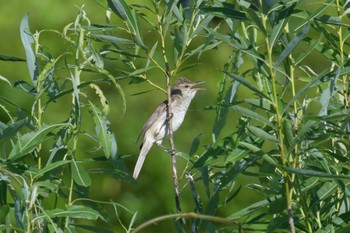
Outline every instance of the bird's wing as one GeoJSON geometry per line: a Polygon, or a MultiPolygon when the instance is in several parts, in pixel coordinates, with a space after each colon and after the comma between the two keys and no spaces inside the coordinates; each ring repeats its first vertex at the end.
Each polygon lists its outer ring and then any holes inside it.
{"type": "Polygon", "coordinates": [[[157,119],[163,114],[164,114],[167,106],[167,100],[166,100],[158,106],[154,112],[147,121],[143,127],[136,141],[137,143],[142,135],[146,132],[157,119]]]}

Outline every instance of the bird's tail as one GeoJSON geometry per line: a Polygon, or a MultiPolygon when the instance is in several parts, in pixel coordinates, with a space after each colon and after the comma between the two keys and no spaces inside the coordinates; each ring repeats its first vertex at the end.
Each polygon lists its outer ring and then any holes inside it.
{"type": "Polygon", "coordinates": [[[144,142],[141,149],[137,162],[134,169],[133,176],[135,180],[138,176],[142,167],[147,154],[152,146],[153,144],[153,143],[148,141],[144,141],[144,142]]]}

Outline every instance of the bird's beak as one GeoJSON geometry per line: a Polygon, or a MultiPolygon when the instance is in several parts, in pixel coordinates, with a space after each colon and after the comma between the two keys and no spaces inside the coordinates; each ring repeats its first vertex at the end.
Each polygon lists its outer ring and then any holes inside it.
{"type": "Polygon", "coordinates": [[[201,82],[197,82],[193,84],[192,89],[197,91],[200,90],[207,90],[204,88],[199,88],[201,87],[197,88],[193,88],[196,86],[200,84],[205,83],[205,81],[199,81],[201,82]]]}

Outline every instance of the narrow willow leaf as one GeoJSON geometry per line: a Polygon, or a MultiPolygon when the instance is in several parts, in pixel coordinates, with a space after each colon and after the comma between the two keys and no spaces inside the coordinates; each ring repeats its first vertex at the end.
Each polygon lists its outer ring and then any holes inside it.
{"type": "Polygon", "coordinates": [[[245,142],[241,141],[243,142],[239,142],[240,145],[246,148],[255,153],[262,150],[261,149],[261,148],[256,146],[253,144],[245,142]]]}
{"type": "Polygon", "coordinates": [[[247,12],[250,19],[250,20],[254,21],[254,22],[259,28],[261,32],[262,32],[266,37],[267,33],[259,16],[257,15],[255,10],[251,9],[246,9],[246,13],[247,12]]]}
{"type": "Polygon", "coordinates": [[[325,199],[331,195],[334,195],[334,193],[336,190],[338,186],[336,182],[332,181],[330,182],[326,182],[326,183],[321,186],[323,187],[318,188],[317,192],[316,193],[318,197],[320,200],[324,200],[325,199]]]}
{"type": "Polygon", "coordinates": [[[46,174],[46,173],[51,171],[55,169],[71,162],[70,160],[60,160],[62,161],[58,161],[47,165],[46,166],[39,170],[38,171],[34,176],[35,179],[39,178],[46,174]]]}
{"type": "Polygon", "coordinates": [[[81,185],[79,186],[87,187],[91,185],[91,179],[88,173],[84,167],[79,163],[78,164],[75,160],[71,160],[71,168],[72,176],[76,184],[81,185]]]}
{"type": "Polygon", "coordinates": [[[141,47],[145,49],[148,47],[144,45],[144,44],[141,37],[140,29],[138,20],[136,12],[131,10],[127,4],[124,0],[108,0],[108,4],[112,11],[125,21],[132,32],[134,37],[135,43],[141,47]]]}
{"type": "Polygon", "coordinates": [[[101,111],[91,102],[89,100],[90,107],[90,111],[92,115],[95,126],[95,130],[98,137],[99,143],[103,150],[105,157],[108,158],[111,156],[115,156],[117,153],[117,147],[115,137],[113,133],[110,128],[110,123],[107,119],[105,115],[103,115],[101,111]]]}
{"type": "Polygon", "coordinates": [[[286,119],[283,119],[283,132],[285,141],[289,151],[293,150],[294,144],[295,143],[294,140],[292,125],[290,121],[286,119]]]}
{"type": "Polygon", "coordinates": [[[217,139],[226,122],[228,112],[229,108],[227,107],[232,104],[233,100],[235,97],[240,83],[236,81],[231,81],[230,87],[228,89],[225,94],[225,88],[227,80],[225,79],[227,79],[224,75],[222,83],[221,84],[219,96],[217,100],[217,108],[216,117],[213,129],[213,133],[212,133],[214,142],[217,139]]]}
{"type": "Polygon", "coordinates": [[[177,5],[177,2],[175,1],[169,0],[165,0],[165,1],[168,6],[170,10],[175,16],[179,22],[183,22],[184,20],[184,19],[180,10],[177,5]]]}
{"type": "Polygon", "coordinates": [[[279,168],[280,169],[289,173],[292,173],[297,174],[302,176],[306,176],[322,178],[337,179],[350,179],[350,176],[348,175],[340,175],[324,172],[322,172],[314,170],[303,169],[286,167],[282,166],[270,156],[266,154],[265,153],[262,157],[264,160],[279,168]]]}
{"type": "Polygon", "coordinates": [[[131,40],[123,38],[107,35],[102,35],[94,34],[88,35],[93,38],[101,41],[114,43],[119,44],[133,44],[135,43],[131,40]]]}
{"type": "Polygon", "coordinates": [[[279,22],[275,25],[273,27],[269,41],[271,49],[275,44],[275,43],[279,38],[283,31],[285,27],[288,22],[288,20],[294,9],[295,5],[296,4],[292,4],[292,5],[288,7],[280,12],[279,13],[277,18],[279,19],[279,22]]]}
{"type": "Polygon", "coordinates": [[[91,208],[86,206],[76,205],[70,205],[66,210],[56,209],[48,211],[47,210],[47,214],[52,218],[62,217],[79,218],[83,219],[96,220],[99,218],[103,220],[104,220],[103,216],[97,211],[91,208]]]}
{"type": "Polygon", "coordinates": [[[22,62],[26,61],[26,59],[14,57],[12,56],[0,55],[0,60],[4,61],[19,62],[17,61],[22,62]]]}
{"type": "Polygon", "coordinates": [[[275,68],[279,66],[287,56],[289,56],[297,46],[305,37],[309,31],[310,29],[310,23],[307,23],[296,36],[287,44],[285,48],[280,55],[274,65],[275,68]]]}
{"type": "Polygon", "coordinates": [[[251,132],[256,136],[264,140],[266,140],[274,142],[279,142],[279,140],[275,137],[262,129],[254,126],[247,126],[247,129],[251,132]]]}
{"type": "Polygon", "coordinates": [[[295,101],[302,95],[307,92],[310,88],[311,87],[315,85],[323,80],[325,80],[332,76],[332,73],[328,73],[324,74],[320,74],[317,78],[314,79],[310,82],[304,86],[293,96],[285,107],[283,111],[283,115],[284,114],[288,111],[288,109],[294,102],[295,101]]]}
{"type": "Polygon", "coordinates": [[[240,77],[237,75],[233,73],[226,72],[224,72],[228,75],[239,82],[243,85],[247,87],[247,88],[251,90],[256,94],[267,99],[269,99],[266,95],[259,90],[248,81],[241,77],[240,77]]]}
{"type": "Polygon", "coordinates": [[[274,124],[273,124],[267,119],[263,116],[255,111],[253,111],[247,108],[241,107],[237,105],[233,106],[231,106],[230,109],[231,110],[235,112],[238,112],[246,116],[261,122],[270,126],[273,128],[274,128],[274,124]]]}
{"type": "Polygon", "coordinates": [[[93,83],[92,82],[89,86],[93,89],[94,89],[96,93],[100,100],[101,105],[103,109],[103,113],[106,115],[108,115],[108,114],[110,110],[110,109],[109,105],[108,100],[103,92],[99,86],[93,83]]]}
{"type": "Polygon", "coordinates": [[[262,207],[267,207],[271,205],[271,203],[280,200],[282,197],[282,195],[275,195],[277,196],[273,196],[261,201],[256,202],[241,210],[236,212],[228,217],[230,219],[237,219],[243,216],[249,216],[250,214],[251,213],[262,209],[262,207]]]}
{"type": "Polygon", "coordinates": [[[201,138],[202,134],[200,134],[196,136],[192,142],[192,144],[189,152],[189,156],[195,155],[194,154],[197,150],[200,143],[201,138]]]}
{"type": "Polygon", "coordinates": [[[203,29],[207,29],[208,24],[211,22],[214,17],[215,16],[206,15],[204,19],[201,19],[200,23],[199,24],[191,34],[189,37],[191,39],[192,39],[200,34],[200,33],[203,29]]]}
{"type": "Polygon", "coordinates": [[[24,47],[26,55],[27,65],[32,82],[34,86],[36,86],[38,79],[38,67],[36,57],[31,47],[34,42],[34,40],[29,28],[28,18],[28,14],[26,14],[22,19],[20,26],[20,32],[22,43],[24,47]]]}
{"type": "Polygon", "coordinates": [[[318,39],[319,40],[315,40],[311,38],[306,37],[303,41],[309,44],[307,51],[302,52],[295,61],[295,66],[299,65],[299,63],[303,61],[318,45],[319,47],[320,42],[323,38],[323,34],[321,32],[321,34],[318,39]]]}
{"type": "Polygon", "coordinates": [[[22,119],[9,125],[5,125],[4,128],[3,126],[0,132],[0,141],[5,138],[9,138],[16,133],[27,123],[27,119],[22,119]]]}
{"type": "Polygon", "coordinates": [[[148,57],[147,62],[145,67],[148,68],[151,63],[151,57],[152,59],[157,48],[158,42],[157,40],[156,42],[152,47],[149,53],[148,52],[148,57]]]}
{"type": "Polygon", "coordinates": [[[316,18],[316,20],[322,21],[321,22],[326,24],[342,26],[346,27],[350,27],[350,24],[348,24],[341,20],[339,17],[327,15],[323,15],[321,16],[316,18]]]}
{"type": "Polygon", "coordinates": [[[60,91],[59,86],[54,77],[54,70],[53,66],[45,75],[45,78],[43,84],[45,91],[51,100],[55,100],[56,96],[59,95],[60,91]]]}
{"type": "Polygon", "coordinates": [[[327,88],[323,90],[319,101],[322,107],[318,114],[320,116],[324,116],[328,115],[328,107],[332,98],[334,94],[338,92],[336,89],[336,83],[339,78],[339,68],[336,73],[333,75],[331,77],[328,84],[327,88]]]}
{"type": "Polygon", "coordinates": [[[19,88],[27,93],[32,95],[36,95],[37,94],[36,90],[34,86],[26,82],[27,81],[19,80],[21,81],[17,81],[14,83],[14,87],[19,88]]]}
{"type": "Polygon", "coordinates": [[[204,7],[200,9],[203,10],[203,11],[211,15],[213,15],[222,18],[231,18],[241,20],[248,20],[244,12],[238,11],[233,8],[233,4],[232,7],[227,7],[231,4],[225,4],[228,6],[224,7],[204,7]]]}
{"type": "Polygon", "coordinates": [[[10,207],[9,209],[9,205],[2,205],[0,208],[0,220],[3,224],[6,220],[6,218],[9,213],[10,207]]]}
{"type": "Polygon", "coordinates": [[[1,75],[0,76],[0,80],[6,82],[8,84],[9,84],[10,87],[12,87],[11,83],[8,79],[1,75]]]}
{"type": "Polygon", "coordinates": [[[90,173],[94,173],[108,175],[112,177],[117,180],[134,185],[138,184],[137,183],[129,173],[122,170],[117,169],[101,168],[94,168],[87,171],[90,173]]]}
{"type": "Polygon", "coordinates": [[[48,134],[57,128],[63,127],[69,125],[65,123],[61,123],[63,124],[54,124],[52,125],[44,126],[37,131],[31,132],[23,135],[18,138],[17,142],[12,149],[9,155],[9,159],[13,160],[24,156],[31,152],[40,144],[45,140],[48,138],[47,135],[48,134]]]}
{"type": "Polygon", "coordinates": [[[323,11],[329,7],[330,3],[331,3],[335,0],[326,0],[322,2],[324,3],[319,5],[321,5],[318,9],[314,10],[312,14],[309,14],[309,16],[303,20],[302,24],[297,28],[294,30],[298,30],[306,24],[310,22],[312,22],[313,19],[317,17],[321,14],[322,14],[323,11]]]}

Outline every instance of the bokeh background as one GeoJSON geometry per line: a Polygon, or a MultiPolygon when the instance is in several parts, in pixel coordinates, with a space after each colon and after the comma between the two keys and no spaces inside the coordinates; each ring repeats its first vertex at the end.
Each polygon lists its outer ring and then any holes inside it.
{"type": "MultiPolygon", "coordinates": [[[[139,177],[137,185],[126,184],[103,174],[94,176],[92,186],[90,190],[90,197],[97,200],[112,200],[121,205],[127,207],[128,211],[120,209],[120,218],[127,224],[136,210],[142,218],[149,219],[157,216],[175,212],[170,156],[159,148],[154,147],[150,152],[139,177]]],[[[20,39],[19,27],[22,17],[28,13],[31,33],[45,29],[52,29],[60,31],[69,23],[73,22],[78,12],[78,8],[83,5],[86,12],[92,23],[105,24],[105,1],[81,0],[32,0],[28,1],[12,0],[0,0],[0,33],[1,37],[0,54],[14,57],[25,58],[25,53],[20,39]]],[[[193,60],[189,62],[199,62],[199,65],[192,69],[188,70],[182,74],[194,81],[205,81],[205,87],[208,91],[198,93],[191,105],[190,109],[182,126],[175,134],[175,143],[177,151],[189,152],[193,139],[201,133],[201,140],[197,154],[199,155],[203,152],[206,145],[212,143],[212,128],[215,118],[215,111],[210,108],[216,104],[217,94],[219,90],[218,84],[223,76],[221,71],[225,63],[232,54],[232,50],[223,45],[202,55],[198,61],[193,60]]],[[[126,94],[127,104],[127,110],[123,116],[121,95],[110,85],[101,85],[108,97],[111,110],[109,117],[110,122],[117,139],[119,156],[129,155],[124,161],[131,172],[138,156],[140,143],[134,143],[143,125],[154,110],[166,97],[163,93],[155,89],[146,82],[131,85],[127,79],[119,82],[126,94]]],[[[8,62],[0,61],[0,74],[12,82],[11,87],[4,82],[0,82],[0,94],[29,111],[33,102],[33,97],[23,98],[22,90],[13,87],[14,83],[18,80],[24,80],[29,82],[30,79],[25,62],[8,62]]],[[[190,190],[183,173],[186,163],[183,159],[178,159],[178,170],[181,177],[180,182],[182,206],[184,211],[193,211],[194,205],[190,190]]],[[[218,214],[224,216],[250,204],[256,201],[259,197],[252,191],[246,189],[237,196],[236,201],[218,214]]],[[[65,46],[58,35],[46,33],[42,35],[42,45],[52,54],[57,55],[62,53],[65,46]]],[[[65,111],[65,103],[61,101],[53,105],[45,116],[47,122],[58,123],[66,117],[69,111],[65,111]]],[[[148,77],[154,82],[163,87],[165,86],[165,77],[157,70],[150,72],[148,77]]],[[[226,127],[223,131],[222,135],[234,130],[238,117],[230,113],[226,127]]],[[[80,156],[92,156],[87,152],[90,148],[90,144],[80,145],[80,156]]],[[[310,66],[322,65],[322,60],[310,59],[310,66]]],[[[243,186],[250,182],[242,175],[238,183],[243,186]]],[[[158,224],[157,229],[167,229],[168,222],[158,224]]],[[[154,41],[153,35],[146,33],[145,41],[154,41]]],[[[117,68],[118,64],[108,63],[110,72],[117,68]]],[[[6,116],[0,111],[0,119],[6,123],[6,116]]],[[[237,93],[242,98],[250,93],[237,93]]],[[[96,98],[92,90],[90,98],[96,98]]],[[[112,218],[118,230],[118,222],[112,218]]],[[[89,125],[89,117],[84,122],[89,125]]],[[[139,1],[127,1],[132,4],[139,1]]],[[[121,23],[114,17],[115,23],[121,23]]],[[[14,113],[16,109],[10,107],[14,113]]]]}
{"type": "MultiPolygon", "coordinates": [[[[150,152],[139,177],[137,186],[123,183],[108,176],[100,175],[93,176],[93,184],[90,190],[90,197],[99,200],[112,200],[128,208],[130,212],[121,210],[121,218],[127,223],[134,212],[138,211],[141,216],[146,219],[169,213],[175,212],[170,156],[159,148],[154,147],[150,152]]],[[[14,1],[0,0],[0,31],[1,37],[0,54],[21,58],[25,58],[25,53],[21,41],[19,28],[22,17],[28,13],[30,28],[32,33],[47,29],[62,31],[67,24],[73,22],[78,13],[78,9],[84,4],[84,9],[92,23],[99,24],[105,23],[105,1],[79,0],[46,0],[14,1]]],[[[195,81],[205,81],[205,87],[208,91],[198,93],[191,105],[190,109],[182,126],[175,134],[176,150],[189,153],[193,139],[201,133],[201,139],[198,155],[204,151],[205,145],[212,142],[211,133],[213,123],[215,119],[215,111],[206,109],[216,104],[216,98],[218,90],[218,83],[222,77],[222,73],[220,72],[232,51],[221,46],[204,54],[198,59],[189,62],[197,62],[201,64],[181,74],[195,81]]],[[[112,86],[106,85],[102,88],[109,98],[111,111],[109,115],[109,119],[117,140],[119,155],[131,155],[125,161],[131,172],[138,156],[140,143],[134,143],[143,125],[154,110],[166,97],[163,93],[155,89],[147,83],[129,84],[130,79],[119,82],[126,94],[127,102],[127,110],[122,116],[122,101],[120,96],[112,86]]],[[[26,62],[8,62],[0,61],[0,74],[12,82],[12,88],[4,82],[0,82],[0,94],[30,112],[34,99],[28,94],[25,99],[22,90],[13,86],[16,81],[23,80],[30,82],[26,62]]],[[[188,185],[186,187],[186,179],[182,173],[186,164],[184,160],[178,159],[181,188],[182,207],[184,211],[193,211],[194,205],[188,185]]],[[[58,35],[46,32],[41,34],[41,42],[45,49],[56,56],[62,53],[67,45],[63,44],[58,35]]],[[[51,106],[45,115],[47,123],[57,123],[66,118],[69,110],[65,111],[65,104],[63,100],[51,106]]],[[[155,71],[148,76],[154,82],[165,88],[165,78],[159,71],[155,71]]],[[[233,116],[230,120],[228,132],[235,127],[236,120],[233,116]]],[[[0,112],[0,116],[3,122],[8,121],[4,113],[0,112]]],[[[237,209],[248,204],[241,201],[237,203],[237,209]]],[[[92,156],[82,149],[79,153],[82,156],[92,156]]],[[[113,73],[114,66],[119,65],[110,63],[109,70],[113,73]]],[[[153,35],[148,38],[146,33],[145,41],[154,40],[153,35]]],[[[89,149],[89,144],[79,147],[89,149]]],[[[247,200],[247,192],[241,200],[247,200]]],[[[171,222],[165,222],[163,227],[166,227],[171,222]]],[[[16,112],[15,108],[8,107],[11,111],[16,112]]],[[[121,23],[114,16],[115,23],[121,23]]],[[[89,98],[95,98],[93,91],[89,98]]],[[[131,3],[137,3],[137,1],[127,1],[131,3]]],[[[255,198],[253,192],[251,198],[255,198]]],[[[163,229],[159,225],[157,229],[163,229]]]]}

